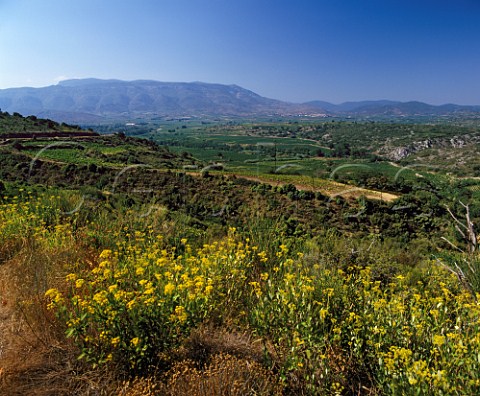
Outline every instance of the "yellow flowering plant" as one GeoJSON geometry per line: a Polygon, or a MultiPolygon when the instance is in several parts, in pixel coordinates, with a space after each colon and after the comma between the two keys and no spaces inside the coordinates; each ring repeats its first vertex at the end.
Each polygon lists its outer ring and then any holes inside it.
{"type": "Polygon", "coordinates": [[[188,246],[183,255],[176,254],[175,249],[167,249],[162,238],[150,238],[145,234],[140,244],[128,242],[119,245],[117,249],[100,252],[98,265],[86,273],[66,275],[66,280],[70,285],[69,293],[62,295],[58,290],[51,290],[47,293],[50,308],[55,308],[61,319],[67,323],[67,335],[75,340],[82,350],[81,357],[97,365],[113,360],[136,370],[145,369],[152,365],[162,364],[158,356],[179,345],[180,341],[196,326],[232,304],[240,298],[238,284],[246,279],[245,269],[249,267],[248,261],[254,259],[254,254],[232,236],[223,241],[204,246],[195,252],[188,246]]]}

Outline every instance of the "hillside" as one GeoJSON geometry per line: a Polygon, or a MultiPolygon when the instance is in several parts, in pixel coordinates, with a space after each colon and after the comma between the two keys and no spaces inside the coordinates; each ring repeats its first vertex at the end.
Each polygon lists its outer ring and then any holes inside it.
{"type": "Polygon", "coordinates": [[[186,166],[198,166],[196,161],[188,154],[178,155],[151,141],[118,134],[101,135],[96,132],[65,124],[60,124],[48,119],[43,119],[32,116],[24,117],[17,113],[0,112],[0,177],[6,180],[28,181],[49,184],[54,183],[88,185],[94,183],[102,183],[102,176],[118,174],[119,170],[140,167],[155,168],[164,170],[186,166]],[[80,175],[72,179],[72,174],[80,175]]]}
{"type": "Polygon", "coordinates": [[[25,117],[18,113],[8,114],[10,113],[0,111],[0,139],[13,138],[46,137],[65,137],[94,136],[99,135],[91,130],[84,130],[75,125],[69,125],[64,123],[60,124],[52,120],[39,118],[32,116],[25,117]]]}

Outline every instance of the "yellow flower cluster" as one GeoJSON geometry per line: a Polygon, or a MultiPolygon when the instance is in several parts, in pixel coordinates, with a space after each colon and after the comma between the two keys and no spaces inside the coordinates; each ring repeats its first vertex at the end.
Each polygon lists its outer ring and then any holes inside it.
{"type": "MultiPolygon", "coordinates": [[[[83,355],[96,363],[103,363],[111,353],[113,359],[128,359],[130,364],[138,364],[139,356],[150,356],[178,343],[182,334],[187,334],[192,327],[208,318],[210,312],[230,302],[236,304],[241,283],[247,279],[247,273],[254,263],[262,258],[247,245],[237,241],[234,235],[222,241],[204,245],[194,253],[186,240],[181,240],[185,248],[181,256],[175,250],[166,248],[162,237],[151,238],[136,231],[134,243],[128,241],[118,244],[117,248],[104,250],[99,254],[97,267],[80,274],[68,274],[65,280],[70,286],[68,295],[63,295],[56,290],[49,291],[46,296],[50,301],[49,307],[58,309],[59,315],[63,315],[68,327],[67,334],[79,341],[83,348],[83,355]],[[95,334],[101,334],[96,339],[95,334]]],[[[266,280],[268,275],[263,274],[262,279],[266,280]]]]}
{"type": "Polygon", "coordinates": [[[0,243],[4,243],[9,240],[16,240],[29,237],[34,238],[40,244],[51,246],[61,246],[72,239],[72,229],[71,225],[67,223],[63,224],[60,220],[62,212],[58,206],[60,197],[55,196],[49,197],[42,196],[38,197],[34,197],[29,191],[26,197],[21,197],[15,196],[9,201],[0,205],[0,243]]]}
{"type": "MultiPolygon", "coordinates": [[[[464,393],[473,394],[476,385],[480,379],[480,362],[477,357],[480,346],[480,304],[475,302],[469,294],[459,289],[456,279],[435,266],[429,267],[424,279],[429,281],[413,283],[405,276],[398,276],[388,284],[373,280],[371,268],[350,267],[345,270],[332,271],[314,266],[308,269],[299,262],[284,258],[279,265],[279,270],[271,272],[268,277],[260,275],[261,282],[251,283],[252,292],[258,299],[252,312],[252,324],[260,336],[277,341],[277,348],[288,350],[287,369],[311,370],[311,375],[321,372],[322,378],[330,378],[334,381],[329,363],[325,358],[332,349],[368,367],[376,367],[374,374],[378,387],[394,394],[410,394],[408,388],[414,385],[420,394],[441,394],[464,393]],[[320,362],[311,358],[319,355],[320,362]]],[[[316,382],[314,388],[326,385],[325,392],[333,392],[333,382],[329,388],[328,381],[322,385],[316,382]]]]}

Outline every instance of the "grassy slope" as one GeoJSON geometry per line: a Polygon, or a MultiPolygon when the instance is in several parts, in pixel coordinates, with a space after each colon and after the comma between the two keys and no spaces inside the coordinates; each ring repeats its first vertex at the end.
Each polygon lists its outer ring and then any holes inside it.
{"type": "Polygon", "coordinates": [[[54,121],[47,119],[43,119],[32,116],[25,117],[17,113],[10,114],[7,112],[0,112],[0,136],[6,134],[14,133],[23,134],[28,134],[44,132],[80,133],[85,132],[79,127],[66,124],[60,124],[54,121]]]}

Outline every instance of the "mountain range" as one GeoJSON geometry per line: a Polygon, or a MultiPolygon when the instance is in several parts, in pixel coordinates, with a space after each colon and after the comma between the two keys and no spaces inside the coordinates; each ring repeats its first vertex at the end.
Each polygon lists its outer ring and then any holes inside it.
{"type": "Polygon", "coordinates": [[[444,115],[480,113],[480,106],[465,106],[450,104],[435,106],[420,102],[400,102],[384,100],[376,101],[348,102],[337,105],[322,101],[313,101],[305,103],[291,103],[263,97],[251,91],[235,85],[227,85],[196,82],[163,82],[147,80],[128,81],[92,79],[68,79],[55,85],[39,88],[12,88],[0,90],[0,110],[28,115],[34,115],[59,121],[79,123],[94,123],[115,120],[126,120],[138,118],[149,119],[167,117],[223,117],[306,116],[315,117],[338,116],[440,116],[444,115]]]}

